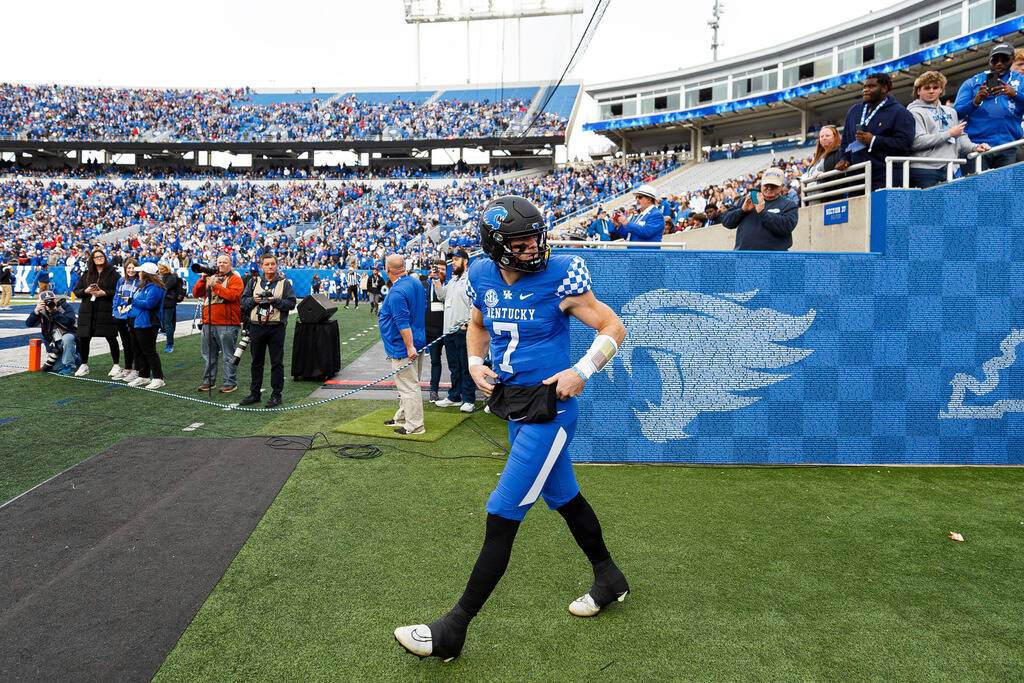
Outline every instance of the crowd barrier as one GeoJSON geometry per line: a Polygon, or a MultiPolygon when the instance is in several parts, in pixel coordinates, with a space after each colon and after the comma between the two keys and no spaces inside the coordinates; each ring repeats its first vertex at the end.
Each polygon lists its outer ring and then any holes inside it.
{"type": "MultiPolygon", "coordinates": [[[[1024,183],[1024,163],[928,190],[891,190],[872,193],[872,253],[770,253],[579,249],[593,276],[595,293],[623,318],[629,334],[610,368],[589,381],[571,453],[574,460],[593,462],[911,464],[1024,464],[1024,368],[1017,361],[1017,349],[1024,341],[1024,216],[1016,197],[1024,183]]],[[[581,356],[593,339],[593,332],[575,323],[572,328],[572,358],[581,356]]]]}

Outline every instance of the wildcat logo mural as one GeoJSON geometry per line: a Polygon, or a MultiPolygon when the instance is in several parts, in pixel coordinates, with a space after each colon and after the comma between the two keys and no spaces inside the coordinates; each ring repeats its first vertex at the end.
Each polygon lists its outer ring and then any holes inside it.
{"type": "Polygon", "coordinates": [[[752,309],[742,305],[754,298],[758,291],[709,295],[694,292],[659,289],[639,295],[622,307],[621,316],[628,333],[617,355],[626,373],[633,378],[634,362],[641,366],[641,354],[647,354],[660,374],[661,400],[658,406],[647,400],[647,410],[635,409],[644,437],[656,443],[691,437],[684,429],[704,411],[732,411],[752,404],[763,397],[744,393],[767,387],[788,378],[789,374],[763,372],[787,367],[808,356],[813,350],[791,347],[776,343],[792,340],[804,334],[814,320],[816,313],[813,309],[800,316],[792,316],[767,308],[752,309]]]}

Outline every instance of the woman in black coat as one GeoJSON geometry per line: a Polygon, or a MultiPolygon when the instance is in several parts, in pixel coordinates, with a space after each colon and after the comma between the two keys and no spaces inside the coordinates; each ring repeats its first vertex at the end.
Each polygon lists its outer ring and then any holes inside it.
{"type": "Polygon", "coordinates": [[[83,376],[89,374],[88,362],[91,338],[96,336],[106,338],[110,350],[113,363],[109,376],[120,375],[120,351],[117,339],[118,330],[113,314],[113,298],[116,291],[119,276],[115,269],[109,264],[105,253],[99,249],[94,249],[91,253],[87,271],[79,280],[74,289],[81,302],[78,313],[78,348],[83,364],[75,371],[75,376],[83,376]]]}

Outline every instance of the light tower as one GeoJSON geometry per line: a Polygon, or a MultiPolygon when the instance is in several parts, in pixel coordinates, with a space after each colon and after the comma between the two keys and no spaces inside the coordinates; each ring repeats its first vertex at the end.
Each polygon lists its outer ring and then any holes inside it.
{"type": "Polygon", "coordinates": [[[713,7],[713,19],[707,22],[712,29],[713,33],[712,47],[713,57],[713,61],[717,61],[718,57],[718,48],[723,44],[719,42],[718,35],[721,15],[724,11],[724,5],[719,0],[715,0],[713,7]]]}
{"type": "Polygon", "coordinates": [[[425,23],[465,22],[467,41],[466,53],[467,67],[467,83],[470,79],[471,58],[469,37],[471,21],[515,19],[517,24],[517,39],[519,43],[517,77],[522,81],[521,58],[522,45],[520,27],[522,18],[563,15],[569,15],[568,43],[573,41],[573,16],[583,12],[583,0],[404,0],[405,22],[416,24],[416,42],[417,86],[421,84],[420,26],[425,23]]]}

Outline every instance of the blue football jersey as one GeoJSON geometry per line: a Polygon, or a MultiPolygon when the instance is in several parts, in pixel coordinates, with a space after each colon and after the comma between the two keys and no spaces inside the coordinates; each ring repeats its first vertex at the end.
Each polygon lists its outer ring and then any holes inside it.
{"type": "Polygon", "coordinates": [[[471,264],[467,292],[474,305],[482,312],[485,326],[490,335],[490,353],[494,369],[502,383],[527,386],[538,385],[545,379],[571,366],[570,358],[569,316],[558,307],[566,297],[585,293],[591,289],[591,278],[585,262],[579,256],[555,255],[550,258],[546,269],[542,272],[525,274],[513,285],[506,285],[497,266],[491,259],[477,259],[471,264]]]}

